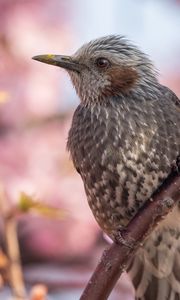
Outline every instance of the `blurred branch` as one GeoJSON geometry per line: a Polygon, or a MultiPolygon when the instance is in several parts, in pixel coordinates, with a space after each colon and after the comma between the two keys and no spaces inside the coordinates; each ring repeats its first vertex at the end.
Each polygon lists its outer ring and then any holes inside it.
{"type": "Polygon", "coordinates": [[[68,115],[72,115],[71,114],[70,112],[64,113],[60,112],[55,114],[55,113],[48,116],[41,117],[37,118],[34,117],[28,120],[26,123],[22,124],[22,128],[27,129],[36,127],[40,127],[50,123],[52,123],[56,122],[60,123],[64,122],[67,118],[68,115]]]}
{"type": "Polygon", "coordinates": [[[129,223],[126,228],[122,233],[120,231],[120,240],[112,244],[109,248],[105,250],[97,267],[87,285],[80,299],[81,300],[103,300],[107,299],[122,272],[126,269],[128,263],[139,247],[142,246],[145,239],[151,232],[166,216],[173,208],[175,204],[179,199],[180,195],[180,174],[174,170],[172,172],[157,191],[152,196],[138,212],[135,216],[129,223]],[[122,244],[122,236],[124,241],[122,244]]]}
{"type": "MultiPolygon", "coordinates": [[[[64,122],[71,113],[69,111],[67,114],[63,113],[53,114],[49,116],[44,117],[30,118],[25,122],[23,122],[17,125],[17,124],[2,122],[4,121],[0,120],[0,136],[5,136],[12,133],[16,135],[17,133],[21,132],[25,132],[32,129],[36,128],[40,128],[47,125],[55,123],[59,124],[63,124],[64,122]]],[[[0,100],[0,105],[1,103],[1,99],[0,100]]]]}
{"type": "Polygon", "coordinates": [[[15,300],[19,300],[26,299],[26,294],[21,263],[19,246],[17,232],[17,222],[15,218],[14,219],[14,214],[10,213],[9,210],[7,198],[2,186],[0,188],[0,208],[4,223],[5,240],[6,242],[7,254],[9,261],[9,269],[8,269],[10,285],[12,289],[14,298],[15,300]]]}
{"type": "MultiPolygon", "coordinates": [[[[17,216],[18,216],[24,213],[34,212],[46,217],[51,218],[63,219],[66,215],[65,211],[51,206],[39,201],[35,200],[30,196],[22,192],[19,197],[18,202],[15,206],[10,205],[8,201],[8,197],[5,192],[2,185],[0,185],[0,211],[3,219],[4,225],[4,232],[5,236],[6,248],[8,259],[6,269],[8,269],[8,279],[11,288],[13,292],[14,300],[23,300],[27,299],[25,286],[23,278],[23,273],[21,263],[19,244],[18,240],[17,227],[17,216]]],[[[36,288],[32,289],[31,294],[31,300],[37,299],[42,300],[46,299],[47,289],[41,286],[36,288]]],[[[0,258],[2,261],[2,254],[0,251],[0,258]]],[[[1,261],[0,268],[2,264],[1,261]]]]}
{"type": "Polygon", "coordinates": [[[23,274],[22,269],[20,255],[18,239],[17,232],[17,223],[15,219],[11,218],[3,220],[5,221],[5,236],[6,240],[7,252],[9,258],[10,264],[9,269],[10,285],[12,289],[14,298],[15,300],[26,299],[26,295],[25,286],[23,278],[23,274]]]}

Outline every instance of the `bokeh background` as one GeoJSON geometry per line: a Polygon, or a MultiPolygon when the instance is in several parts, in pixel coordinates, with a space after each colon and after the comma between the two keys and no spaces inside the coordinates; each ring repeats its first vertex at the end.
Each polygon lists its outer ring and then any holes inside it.
{"type": "MultiPolygon", "coordinates": [[[[69,155],[66,151],[66,142],[73,112],[78,103],[78,99],[66,73],[60,69],[31,60],[32,56],[45,53],[64,54],[71,54],[85,42],[97,37],[109,34],[120,34],[125,35],[149,55],[155,64],[159,72],[159,80],[170,88],[180,96],[180,37],[179,33],[180,23],[180,0],[65,0],[0,0],[0,184],[6,194],[7,206],[12,207],[18,202],[22,192],[32,197],[63,211],[65,216],[61,219],[50,218],[31,213],[21,215],[18,219],[18,234],[24,273],[27,284],[42,282],[48,286],[49,290],[48,299],[78,299],[103,249],[107,243],[104,239],[101,231],[96,224],[87,203],[80,177],[74,170],[69,155]]],[[[133,293],[126,275],[124,275],[109,299],[133,299],[133,293]]],[[[9,299],[9,290],[2,287],[0,294],[0,299],[9,299]]],[[[1,242],[3,245],[3,223],[1,219],[1,242]]]]}

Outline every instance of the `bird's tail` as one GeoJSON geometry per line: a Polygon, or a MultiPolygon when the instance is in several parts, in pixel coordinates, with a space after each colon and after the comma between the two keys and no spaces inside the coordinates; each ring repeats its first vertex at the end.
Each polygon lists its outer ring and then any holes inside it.
{"type": "Polygon", "coordinates": [[[131,262],[128,268],[128,272],[132,280],[135,290],[136,300],[180,300],[180,229],[173,229],[167,228],[162,231],[155,231],[148,240],[147,240],[142,248],[140,248],[138,252],[131,262]]]}

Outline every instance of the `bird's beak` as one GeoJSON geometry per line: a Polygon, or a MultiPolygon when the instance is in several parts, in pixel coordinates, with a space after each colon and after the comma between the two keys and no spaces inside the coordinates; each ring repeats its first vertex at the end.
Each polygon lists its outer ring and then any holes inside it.
{"type": "Polygon", "coordinates": [[[82,65],[78,62],[73,60],[71,56],[67,56],[57,55],[48,54],[46,55],[40,55],[32,57],[32,59],[45,63],[60,67],[65,69],[73,71],[80,72],[82,68],[82,65]]]}

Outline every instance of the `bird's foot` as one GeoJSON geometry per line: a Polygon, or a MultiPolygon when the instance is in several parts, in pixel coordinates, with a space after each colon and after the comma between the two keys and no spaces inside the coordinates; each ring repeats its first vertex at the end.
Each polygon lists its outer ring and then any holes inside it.
{"type": "Polygon", "coordinates": [[[124,245],[125,246],[132,249],[134,246],[135,241],[134,239],[129,237],[126,231],[125,227],[122,227],[118,229],[113,235],[113,239],[115,243],[124,245]]]}
{"type": "Polygon", "coordinates": [[[173,171],[178,173],[179,175],[180,173],[180,156],[179,154],[176,160],[176,161],[173,162],[172,167],[173,171]]]}

